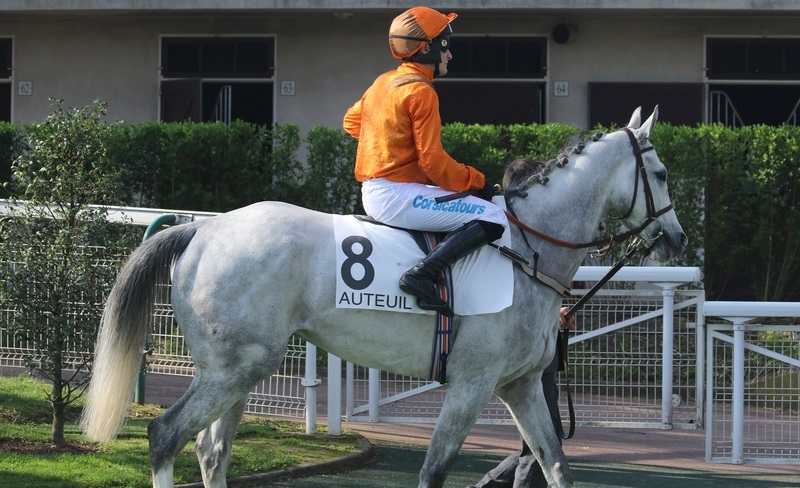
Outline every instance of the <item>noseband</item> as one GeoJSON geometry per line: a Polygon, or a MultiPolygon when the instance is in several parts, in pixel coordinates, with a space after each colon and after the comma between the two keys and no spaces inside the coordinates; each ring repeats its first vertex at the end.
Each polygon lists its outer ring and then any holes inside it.
{"type": "Polygon", "coordinates": [[[535,230],[519,220],[508,201],[506,214],[510,222],[526,232],[562,247],[577,249],[592,247],[600,245],[606,246],[596,251],[601,254],[607,251],[612,247],[642,232],[646,227],[673,208],[673,204],[669,203],[666,207],[656,211],[652,192],[644,165],[642,154],[655,148],[651,145],[643,149],[639,147],[638,141],[632,131],[628,128],[621,129],[627,134],[631,144],[636,163],[634,173],[635,178],[634,191],[630,207],[624,216],[618,219],[623,220],[629,217],[633,211],[638,196],[639,182],[639,176],[641,175],[643,189],[645,196],[647,216],[640,225],[626,232],[606,238],[584,243],[574,243],[561,240],[535,230]]]}

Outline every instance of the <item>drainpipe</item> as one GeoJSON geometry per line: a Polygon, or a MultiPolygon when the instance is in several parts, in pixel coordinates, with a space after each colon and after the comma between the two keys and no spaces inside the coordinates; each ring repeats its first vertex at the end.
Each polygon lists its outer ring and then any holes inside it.
{"type": "MultiPolygon", "coordinates": [[[[153,352],[146,349],[143,350],[143,356],[138,378],[134,394],[134,401],[141,405],[145,404],[145,375],[147,368],[147,354],[153,352]]],[[[165,214],[158,217],[149,224],[144,234],[142,243],[151,237],[164,225],[177,224],[178,216],[174,214],[165,214]]]]}

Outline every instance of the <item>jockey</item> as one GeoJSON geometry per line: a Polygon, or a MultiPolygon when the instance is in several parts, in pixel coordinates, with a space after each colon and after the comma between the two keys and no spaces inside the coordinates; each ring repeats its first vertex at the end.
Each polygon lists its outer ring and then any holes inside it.
{"type": "Polygon", "coordinates": [[[414,7],[396,17],[389,28],[389,46],[393,56],[402,61],[398,68],[380,75],[366,92],[345,114],[343,128],[358,141],[354,176],[362,183],[362,202],[367,215],[388,225],[418,230],[450,233],[427,256],[401,277],[400,289],[417,297],[419,307],[452,316],[454,311],[435,293],[435,284],[441,271],[456,260],[501,237],[507,220],[503,209],[492,203],[494,188],[479,170],[456,161],[444,151],[441,141],[441,122],[438,97],[433,85],[434,78],[445,75],[452,55],[449,50],[450,24],[457,14],[446,15],[426,7],[414,7]],[[472,192],[454,201],[437,204],[434,198],[456,192],[472,192]]]}

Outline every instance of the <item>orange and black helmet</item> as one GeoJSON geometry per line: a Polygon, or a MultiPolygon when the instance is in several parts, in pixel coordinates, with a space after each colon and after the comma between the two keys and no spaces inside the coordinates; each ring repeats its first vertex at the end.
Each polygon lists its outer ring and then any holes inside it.
{"type": "Polygon", "coordinates": [[[452,13],[445,15],[433,9],[421,6],[409,9],[395,18],[389,29],[389,43],[392,54],[396,59],[409,60],[425,63],[439,63],[439,52],[448,50],[449,37],[452,32],[450,22],[456,18],[458,14],[452,13]],[[418,52],[425,43],[431,44],[432,50],[421,60],[418,52]]]}

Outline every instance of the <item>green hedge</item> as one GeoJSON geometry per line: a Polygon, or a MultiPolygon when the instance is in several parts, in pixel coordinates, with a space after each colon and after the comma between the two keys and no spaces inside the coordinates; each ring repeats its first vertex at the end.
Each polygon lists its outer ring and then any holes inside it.
{"type": "Polygon", "coordinates": [[[206,211],[226,211],[262,200],[293,200],[298,192],[301,167],[296,155],[301,145],[298,128],[294,126],[280,126],[273,129],[235,121],[230,127],[223,124],[163,123],[146,123],[121,127],[109,149],[110,156],[121,166],[125,168],[139,206],[206,211]]]}
{"type": "MultiPolygon", "coordinates": [[[[797,201],[800,127],[753,126],[733,129],[717,125],[690,127],[657,124],[652,139],[669,170],[670,188],[678,216],[691,241],[685,255],[677,264],[704,267],[706,291],[710,299],[774,300],[797,299],[800,274],[797,252],[800,241],[800,214],[797,201]]],[[[327,212],[342,213],[361,212],[358,187],[351,176],[356,143],[340,129],[315,127],[302,139],[297,125],[277,125],[271,128],[236,121],[229,127],[221,124],[153,123],[115,126],[108,156],[120,167],[135,198],[122,204],[204,211],[225,211],[263,200],[280,200],[327,212]]],[[[548,159],[583,136],[579,127],[561,124],[500,126],[452,124],[443,128],[443,145],[455,158],[483,170],[491,181],[501,182],[505,165],[516,157],[548,159]]],[[[30,127],[0,123],[0,179],[9,180],[10,164],[23,147],[20,142],[30,127]]]]}

